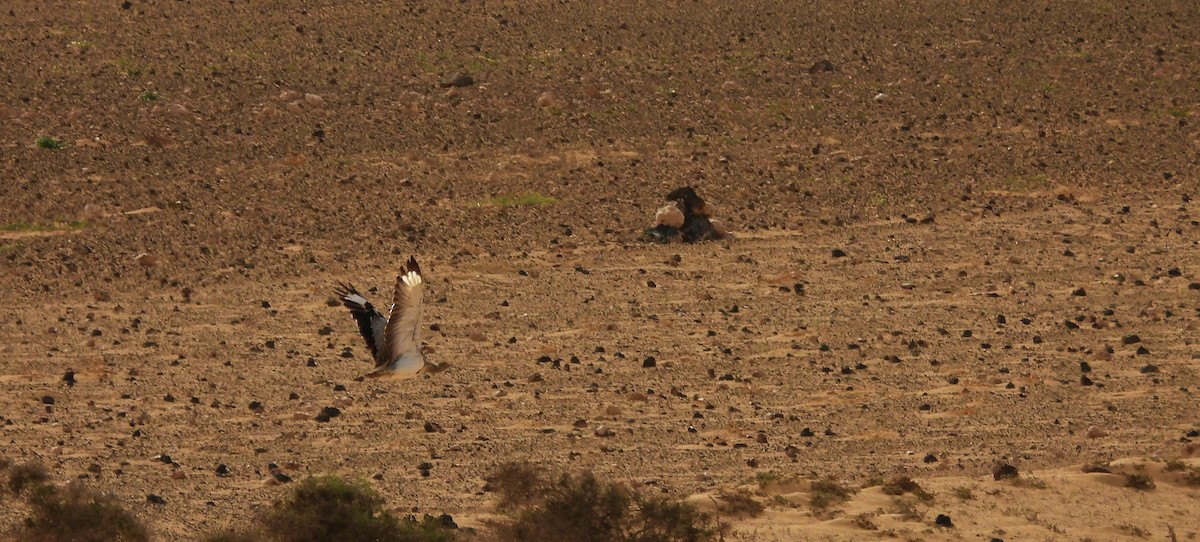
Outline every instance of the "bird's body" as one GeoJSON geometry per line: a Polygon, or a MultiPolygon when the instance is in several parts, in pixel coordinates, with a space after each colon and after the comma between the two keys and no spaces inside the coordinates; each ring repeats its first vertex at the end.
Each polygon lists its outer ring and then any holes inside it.
{"type": "Polygon", "coordinates": [[[410,257],[404,270],[397,276],[392,305],[388,317],[382,314],[351,285],[342,284],[335,292],[350,311],[358,324],[359,330],[372,354],[376,368],[366,375],[373,377],[387,375],[411,375],[423,373],[434,367],[426,362],[419,337],[424,280],[415,258],[410,257]]]}

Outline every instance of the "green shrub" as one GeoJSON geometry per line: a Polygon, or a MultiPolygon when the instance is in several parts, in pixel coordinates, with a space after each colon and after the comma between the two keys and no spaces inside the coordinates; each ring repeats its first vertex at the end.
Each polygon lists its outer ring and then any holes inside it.
{"type": "Polygon", "coordinates": [[[444,526],[440,519],[427,516],[418,521],[415,517],[398,518],[383,509],[384,499],[365,480],[348,481],[336,476],[308,478],[295,486],[291,494],[276,503],[248,531],[223,531],[207,537],[207,542],[244,542],[254,540],[267,540],[281,542],[315,542],[333,540],[344,542],[452,542],[455,538],[454,532],[444,526]]]}

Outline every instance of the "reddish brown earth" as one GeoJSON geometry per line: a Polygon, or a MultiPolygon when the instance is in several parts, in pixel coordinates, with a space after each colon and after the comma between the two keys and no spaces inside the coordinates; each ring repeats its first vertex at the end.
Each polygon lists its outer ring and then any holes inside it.
{"type": "Polygon", "coordinates": [[[1193,2],[878,3],[855,11],[838,2],[672,3],[428,2],[157,2],[19,2],[0,11],[0,434],[6,459],[44,462],[60,484],[76,478],[117,495],[164,540],[187,539],[246,521],[288,488],[267,483],[272,462],[293,478],[326,473],[370,477],[396,511],[445,512],[473,527],[494,513],[481,478],[500,462],[525,458],[553,468],[582,469],[713,507],[712,496],[746,486],[768,509],[758,518],[729,518],[739,540],[1194,538],[1200,531],[1200,488],[1167,460],[1197,467],[1200,381],[1200,179],[1200,5],[1193,2]],[[337,281],[352,281],[382,305],[406,256],[416,254],[428,276],[425,340],[452,370],[418,379],[359,381],[369,357],[347,312],[329,302],[337,281]],[[664,193],[686,183],[696,187],[736,229],[733,239],[697,245],[650,245],[639,238],[664,193]],[[849,502],[815,514],[806,481],[826,476],[863,489],[849,502]],[[873,483],[906,474],[935,495],[931,503],[887,496],[873,483]],[[991,470],[1002,461],[1016,465],[1033,482],[994,481],[991,470]],[[1157,481],[1151,492],[1126,488],[1121,474],[1142,471],[1157,481]],[[503,202],[528,193],[553,198],[531,206],[503,202]],[[42,135],[70,144],[56,151],[34,145],[42,135]],[[311,418],[327,405],[342,411],[326,424],[311,418]],[[1083,473],[1081,465],[1107,463],[1114,474],[1083,473]],[[468,87],[441,87],[460,73],[475,79],[468,87]],[[955,528],[934,526],[937,514],[950,515],[955,528]]]}

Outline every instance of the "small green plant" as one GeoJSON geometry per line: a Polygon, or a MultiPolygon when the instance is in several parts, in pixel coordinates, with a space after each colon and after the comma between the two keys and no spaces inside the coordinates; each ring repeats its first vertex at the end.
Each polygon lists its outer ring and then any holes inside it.
{"type": "Polygon", "coordinates": [[[811,482],[810,491],[810,505],[816,511],[825,511],[831,506],[845,502],[857,491],[848,487],[831,478],[826,479],[818,480],[811,482]]]}
{"type": "Polygon", "coordinates": [[[1148,475],[1140,473],[1128,473],[1124,475],[1125,477],[1125,486],[1140,491],[1149,491],[1155,489],[1156,485],[1152,478],[1148,475]]]}
{"type": "Polygon", "coordinates": [[[85,52],[90,49],[92,45],[90,41],[84,40],[74,40],[69,43],[69,46],[76,50],[81,52],[85,52]]]}
{"type": "Polygon", "coordinates": [[[35,143],[38,148],[55,150],[64,148],[68,146],[68,144],[61,140],[56,139],[50,136],[42,136],[37,139],[35,143]]]}
{"type": "Polygon", "coordinates": [[[79,220],[63,223],[30,223],[20,222],[7,224],[0,226],[0,230],[4,231],[21,232],[39,232],[68,230],[83,229],[88,226],[88,222],[83,220],[79,220]]]}
{"type": "Polygon", "coordinates": [[[555,203],[557,199],[534,192],[517,195],[503,195],[492,197],[481,204],[502,208],[516,206],[535,206],[555,203]]]}
{"type": "Polygon", "coordinates": [[[773,470],[769,471],[759,472],[755,473],[755,480],[761,489],[766,486],[781,479],[782,476],[777,472],[773,470]]]}
{"type": "Polygon", "coordinates": [[[139,100],[148,102],[153,101],[158,101],[162,99],[161,95],[157,92],[152,90],[147,90],[140,93],[138,97],[139,100]]]}

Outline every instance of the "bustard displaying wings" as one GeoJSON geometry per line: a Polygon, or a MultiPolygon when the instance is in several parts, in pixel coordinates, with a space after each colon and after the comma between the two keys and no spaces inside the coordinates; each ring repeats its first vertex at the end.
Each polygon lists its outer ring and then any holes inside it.
{"type": "Polygon", "coordinates": [[[397,276],[392,306],[387,317],[382,314],[352,286],[343,283],[335,291],[356,320],[360,331],[372,353],[376,366],[367,376],[381,376],[387,374],[417,374],[426,370],[426,363],[421,348],[419,333],[424,282],[420,269],[414,257],[410,257],[404,270],[397,276]]]}

